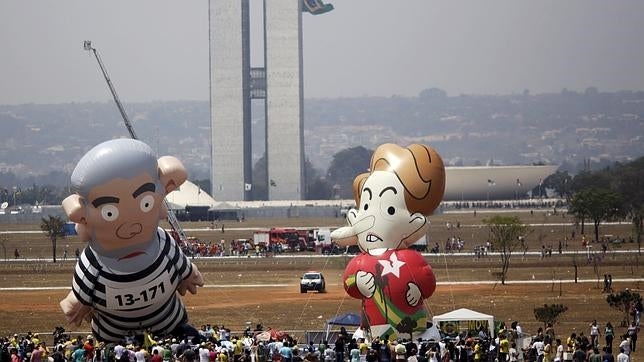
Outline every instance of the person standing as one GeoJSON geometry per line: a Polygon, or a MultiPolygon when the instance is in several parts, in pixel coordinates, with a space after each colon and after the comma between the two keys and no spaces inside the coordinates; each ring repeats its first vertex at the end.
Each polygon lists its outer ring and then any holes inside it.
{"type": "Polygon", "coordinates": [[[622,348],[620,348],[620,352],[617,356],[616,362],[629,362],[630,360],[629,355],[625,353],[624,349],[622,348]]]}
{"type": "Polygon", "coordinates": [[[532,348],[534,348],[537,354],[537,362],[542,362],[544,358],[544,350],[545,344],[542,337],[538,336],[540,337],[536,337],[532,345],[532,348]]]}
{"type": "Polygon", "coordinates": [[[357,345],[358,344],[351,344],[350,353],[349,351],[350,362],[360,362],[360,351],[357,345]]]}
{"type": "Polygon", "coordinates": [[[605,342],[605,347],[609,349],[606,351],[612,355],[612,345],[614,337],[614,332],[612,324],[609,322],[607,322],[604,330],[605,342]]]}
{"type": "Polygon", "coordinates": [[[508,359],[510,344],[505,333],[501,333],[499,336],[499,343],[498,360],[501,362],[506,362],[508,359]]]}
{"type": "Polygon", "coordinates": [[[602,356],[599,352],[599,351],[598,347],[594,346],[596,347],[592,347],[592,354],[591,352],[588,358],[588,362],[602,362],[602,356]]]}
{"type": "Polygon", "coordinates": [[[135,352],[135,354],[136,362],[145,362],[148,360],[149,356],[147,351],[144,346],[138,346],[138,351],[135,352]]]}
{"type": "Polygon", "coordinates": [[[395,341],[394,342],[394,346],[395,360],[398,361],[405,361],[406,359],[407,350],[404,344],[405,343],[399,343],[395,341]]]}
{"type": "Polygon", "coordinates": [[[631,352],[635,352],[636,348],[636,343],[638,335],[639,329],[635,321],[633,321],[627,331],[628,338],[630,338],[630,348],[631,352]]]}
{"type": "Polygon", "coordinates": [[[602,357],[602,361],[605,362],[615,362],[615,359],[611,351],[610,353],[605,346],[602,350],[603,354],[602,357]]]}
{"type": "Polygon", "coordinates": [[[335,362],[336,360],[336,353],[334,349],[329,347],[330,346],[326,346],[326,347],[324,350],[323,358],[324,362],[335,362]]]}
{"type": "Polygon", "coordinates": [[[563,360],[563,355],[564,349],[562,344],[561,339],[556,339],[555,344],[555,351],[554,362],[562,362],[563,360]]]}
{"type": "Polygon", "coordinates": [[[592,320],[594,321],[590,324],[591,347],[595,347],[598,346],[599,342],[599,338],[600,334],[598,325],[596,320],[592,320]]]}
{"type": "Polygon", "coordinates": [[[577,344],[576,347],[576,349],[573,354],[573,362],[585,362],[586,360],[586,354],[581,347],[581,344],[577,344]]]}
{"type": "Polygon", "coordinates": [[[509,362],[517,362],[519,358],[519,352],[517,349],[516,343],[514,342],[512,342],[510,347],[509,354],[509,362]]]}
{"type": "Polygon", "coordinates": [[[210,358],[210,350],[206,342],[202,342],[198,351],[199,358],[199,362],[209,362],[210,358]]]}
{"type": "Polygon", "coordinates": [[[337,338],[337,339],[334,346],[335,358],[336,362],[344,362],[344,353],[345,345],[344,338],[345,337],[341,336],[337,338]]]}
{"type": "Polygon", "coordinates": [[[279,353],[282,358],[282,362],[292,362],[293,354],[292,355],[292,350],[288,341],[284,341],[282,348],[280,348],[279,353]]]}
{"type": "Polygon", "coordinates": [[[473,355],[474,362],[480,362],[481,360],[482,354],[481,348],[482,349],[481,343],[482,345],[482,341],[480,338],[479,340],[475,342],[474,348],[473,355]]]}
{"type": "Polygon", "coordinates": [[[159,350],[158,349],[154,349],[150,358],[149,362],[163,362],[163,357],[159,354],[159,350]]]}
{"type": "Polygon", "coordinates": [[[549,335],[545,335],[544,341],[543,352],[543,362],[553,362],[553,351],[552,340],[549,335]]]}
{"type": "Polygon", "coordinates": [[[630,346],[630,342],[628,337],[627,334],[621,336],[621,341],[619,345],[620,352],[623,350],[625,354],[630,355],[631,351],[630,346]]]}

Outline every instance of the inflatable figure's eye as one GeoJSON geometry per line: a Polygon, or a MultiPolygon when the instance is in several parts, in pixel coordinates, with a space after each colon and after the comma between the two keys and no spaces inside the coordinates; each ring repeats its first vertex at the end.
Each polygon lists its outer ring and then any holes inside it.
{"type": "Polygon", "coordinates": [[[396,210],[395,209],[393,206],[389,206],[391,207],[388,207],[387,212],[389,215],[394,215],[396,210]]]}
{"type": "Polygon", "coordinates": [[[146,196],[142,198],[140,204],[140,208],[142,211],[146,213],[152,210],[153,207],[155,202],[154,197],[151,195],[146,195],[146,196]]]}
{"type": "Polygon", "coordinates": [[[365,211],[368,210],[369,206],[370,205],[366,204],[363,206],[363,210],[365,211]]]}
{"type": "Polygon", "coordinates": [[[104,220],[109,222],[114,221],[118,218],[119,214],[119,212],[118,208],[114,205],[106,205],[102,207],[101,208],[101,215],[104,220]]]}

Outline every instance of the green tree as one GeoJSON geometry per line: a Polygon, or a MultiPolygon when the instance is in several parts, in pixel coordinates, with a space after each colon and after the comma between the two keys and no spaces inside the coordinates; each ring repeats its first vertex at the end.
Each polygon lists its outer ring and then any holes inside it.
{"type": "Polygon", "coordinates": [[[582,221],[582,235],[584,232],[584,220],[588,218],[593,221],[595,240],[599,240],[599,226],[602,221],[612,219],[622,214],[622,204],[620,199],[620,195],[613,191],[608,189],[604,189],[588,188],[574,194],[569,206],[569,212],[582,221]]]}
{"type": "Polygon", "coordinates": [[[306,176],[305,180],[306,190],[305,195],[305,199],[310,200],[327,200],[332,198],[332,188],[328,181],[322,176],[320,171],[314,168],[310,161],[307,158],[305,161],[305,174],[306,176]]]}
{"type": "Polygon", "coordinates": [[[543,307],[534,308],[534,315],[536,320],[542,322],[545,328],[549,323],[553,325],[557,323],[558,317],[563,313],[569,309],[563,304],[544,304],[543,307]]]}
{"type": "Polygon", "coordinates": [[[483,222],[489,227],[492,241],[495,250],[500,252],[502,265],[501,276],[501,283],[505,284],[509,268],[511,255],[521,244],[522,240],[531,231],[527,225],[523,224],[521,220],[516,216],[495,215],[489,219],[484,219],[483,222]]]}
{"type": "Polygon", "coordinates": [[[572,182],[573,178],[569,175],[567,171],[558,171],[544,179],[542,187],[553,189],[559,196],[564,198],[568,200],[572,197],[572,182]]]}
{"type": "Polygon", "coordinates": [[[631,307],[633,303],[641,302],[642,298],[639,293],[633,292],[629,289],[625,289],[624,291],[617,293],[612,293],[607,296],[606,300],[609,306],[622,312],[624,316],[624,320],[626,323],[626,325],[630,325],[630,313],[631,307]]]}
{"type": "Polygon", "coordinates": [[[334,155],[327,173],[327,179],[337,193],[334,197],[344,199],[353,199],[353,191],[352,186],[354,178],[360,174],[368,171],[371,158],[373,151],[360,146],[340,151],[334,155]]]}
{"type": "Polygon", "coordinates": [[[588,171],[583,171],[579,173],[572,179],[572,183],[571,190],[573,194],[581,191],[593,188],[598,189],[606,189],[610,188],[611,180],[609,172],[605,172],[609,170],[605,170],[601,171],[594,172],[588,171]]]}
{"type": "Polygon", "coordinates": [[[50,240],[52,244],[53,260],[54,264],[56,261],[56,250],[57,238],[65,238],[65,233],[64,228],[65,222],[58,216],[53,216],[49,215],[48,218],[42,218],[41,221],[40,228],[47,236],[50,240]]]}
{"type": "Polygon", "coordinates": [[[624,213],[629,216],[632,221],[638,244],[638,252],[641,253],[641,242],[644,218],[644,157],[641,157],[636,160],[616,170],[617,174],[612,188],[617,192],[621,194],[622,206],[624,213]]]}

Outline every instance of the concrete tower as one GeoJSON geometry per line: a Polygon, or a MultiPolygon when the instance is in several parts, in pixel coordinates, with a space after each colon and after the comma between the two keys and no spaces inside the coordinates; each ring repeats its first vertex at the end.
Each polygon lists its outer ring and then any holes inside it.
{"type": "Polygon", "coordinates": [[[305,194],[304,185],[303,104],[302,10],[316,15],[331,11],[334,7],[319,0],[263,0],[264,35],[264,67],[250,68],[249,0],[209,0],[210,40],[210,71],[212,150],[212,163],[211,180],[213,197],[220,201],[238,201],[249,200],[252,177],[251,138],[251,99],[264,99],[266,127],[266,140],[267,179],[262,181],[267,185],[269,200],[301,200],[305,194]]]}
{"type": "Polygon", "coordinates": [[[269,200],[299,200],[303,198],[304,187],[303,102],[302,41],[301,20],[302,22],[301,0],[264,0],[265,21],[264,26],[265,39],[266,99],[266,131],[268,188],[269,200]]]}
{"type": "Polygon", "coordinates": [[[229,200],[242,201],[248,199],[249,186],[252,182],[251,145],[250,79],[249,0],[209,0],[210,77],[210,104],[212,143],[211,155],[212,159],[211,175],[212,195],[216,200],[229,200]]]}

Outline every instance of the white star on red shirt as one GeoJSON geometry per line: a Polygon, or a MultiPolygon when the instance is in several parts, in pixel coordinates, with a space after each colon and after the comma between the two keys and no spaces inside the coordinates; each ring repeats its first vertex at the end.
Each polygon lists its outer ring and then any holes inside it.
{"type": "Polygon", "coordinates": [[[383,276],[390,273],[394,275],[399,279],[400,269],[405,263],[405,262],[398,260],[396,253],[395,252],[390,255],[389,260],[377,260],[384,268],[381,274],[383,276]]]}

